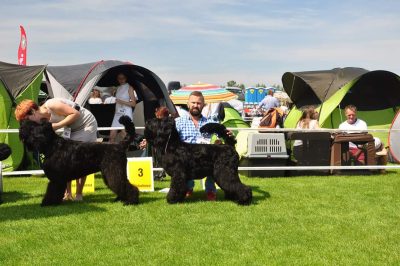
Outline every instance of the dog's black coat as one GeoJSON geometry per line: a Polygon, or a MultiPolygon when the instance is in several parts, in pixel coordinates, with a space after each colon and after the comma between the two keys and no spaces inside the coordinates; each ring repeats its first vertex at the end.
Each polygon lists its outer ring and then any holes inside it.
{"type": "Polygon", "coordinates": [[[129,117],[123,116],[119,122],[125,126],[127,133],[126,137],[120,144],[98,143],[87,143],[65,139],[57,135],[53,129],[51,123],[44,121],[38,123],[27,120],[22,122],[19,133],[20,138],[29,150],[36,150],[44,155],[43,169],[49,181],[46,193],[42,201],[42,206],[61,204],[66,187],[67,182],[96,172],[101,171],[105,183],[117,196],[117,200],[123,201],[126,204],[137,204],[139,201],[139,190],[128,182],[126,168],[127,160],[125,152],[129,144],[135,137],[135,128],[129,117]]]}
{"type": "MultiPolygon", "coordinates": [[[[0,161],[7,159],[11,154],[11,150],[9,146],[7,144],[1,143],[0,144],[0,161]]],[[[0,205],[3,201],[2,200],[1,190],[0,193],[0,205]]],[[[0,170],[1,172],[1,168],[0,170]]]]}
{"type": "Polygon", "coordinates": [[[0,161],[7,159],[11,154],[11,150],[9,146],[7,144],[1,143],[0,144],[0,161]]]}
{"type": "Polygon", "coordinates": [[[155,155],[164,169],[171,177],[171,187],[167,197],[168,203],[175,203],[184,201],[186,190],[186,181],[193,179],[200,179],[210,175],[225,193],[225,198],[236,201],[242,205],[250,204],[252,200],[252,192],[250,188],[241,183],[238,173],[239,157],[234,147],[236,140],[232,137],[228,137],[226,128],[222,125],[218,124],[208,124],[202,130],[211,133],[216,133],[222,137],[225,141],[226,145],[194,144],[189,144],[181,141],[173,118],[169,117],[160,119],[156,118],[148,121],[145,128],[145,137],[149,143],[157,150],[155,155]]]}

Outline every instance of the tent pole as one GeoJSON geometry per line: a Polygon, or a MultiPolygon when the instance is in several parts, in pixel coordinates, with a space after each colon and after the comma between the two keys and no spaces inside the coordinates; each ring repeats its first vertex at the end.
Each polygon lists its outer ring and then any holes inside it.
{"type": "Polygon", "coordinates": [[[342,111],[341,113],[340,102],[338,106],[340,117],[341,122],[343,122],[342,111]]]}
{"type": "Polygon", "coordinates": [[[291,99],[292,94],[293,90],[296,77],[297,76],[293,75],[294,77],[292,84],[290,93],[289,98],[291,99]]]}
{"type": "Polygon", "coordinates": [[[99,61],[92,66],[89,71],[81,81],[76,91],[73,96],[73,101],[75,102],[76,99],[83,86],[84,83],[88,77],[97,66],[104,62],[104,60],[100,60],[102,61],[99,61]]]}

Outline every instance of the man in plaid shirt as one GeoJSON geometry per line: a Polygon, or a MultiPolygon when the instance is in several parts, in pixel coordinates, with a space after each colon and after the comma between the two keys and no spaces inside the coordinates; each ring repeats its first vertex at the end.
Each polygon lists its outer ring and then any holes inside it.
{"type": "MultiPolygon", "coordinates": [[[[202,135],[200,132],[200,128],[207,123],[214,122],[213,120],[210,120],[203,116],[201,112],[205,104],[204,97],[200,91],[194,91],[190,94],[188,102],[189,115],[176,118],[176,127],[179,133],[181,140],[188,143],[198,143],[209,144],[212,138],[208,135],[202,135]]],[[[205,184],[208,201],[216,201],[216,189],[214,181],[211,177],[207,176],[205,184]]],[[[189,197],[192,195],[194,186],[194,180],[189,180],[187,183],[187,191],[186,196],[189,197]]]]}

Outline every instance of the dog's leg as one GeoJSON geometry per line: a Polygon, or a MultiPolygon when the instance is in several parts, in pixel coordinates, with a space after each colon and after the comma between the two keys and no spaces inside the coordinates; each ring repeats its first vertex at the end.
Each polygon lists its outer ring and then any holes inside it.
{"type": "Polygon", "coordinates": [[[128,181],[126,170],[126,163],[122,163],[119,165],[107,165],[102,171],[103,178],[105,183],[117,196],[115,201],[122,201],[126,205],[139,204],[139,190],[128,181]]]}
{"type": "Polygon", "coordinates": [[[182,173],[178,173],[180,174],[173,175],[171,178],[171,184],[170,189],[167,195],[167,202],[171,204],[179,203],[184,201],[186,192],[186,179],[184,174],[182,173]]]}
{"type": "Polygon", "coordinates": [[[62,203],[63,198],[65,190],[66,190],[67,182],[57,181],[50,180],[47,187],[46,193],[42,201],[41,206],[45,206],[58,205],[62,203]]]}
{"type": "Polygon", "coordinates": [[[235,201],[241,205],[247,205],[251,204],[252,200],[252,193],[251,188],[241,183],[237,170],[234,170],[227,167],[219,167],[214,170],[214,178],[216,182],[221,188],[225,194],[225,198],[231,200],[235,201]]]}
{"type": "Polygon", "coordinates": [[[139,192],[138,188],[132,185],[127,179],[127,177],[126,176],[125,194],[124,206],[125,205],[135,205],[139,203],[139,192]]]}

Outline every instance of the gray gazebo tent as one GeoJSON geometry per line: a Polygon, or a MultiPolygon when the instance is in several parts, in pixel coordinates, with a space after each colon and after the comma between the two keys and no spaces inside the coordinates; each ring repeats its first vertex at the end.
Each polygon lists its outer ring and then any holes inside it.
{"type": "Polygon", "coordinates": [[[146,68],[126,62],[111,60],[102,61],[84,64],[65,66],[47,66],[46,75],[50,84],[50,88],[49,93],[51,97],[63,97],[68,98],[82,105],[86,103],[94,86],[113,86],[117,85],[116,80],[116,74],[123,73],[128,77],[128,82],[134,87],[140,99],[144,101],[159,101],[168,107],[174,109],[173,104],[169,99],[167,90],[164,84],[156,74],[146,68]]]}
{"type": "Polygon", "coordinates": [[[104,87],[117,86],[116,77],[118,73],[124,73],[127,77],[129,82],[135,89],[140,102],[135,109],[135,124],[138,126],[143,126],[145,120],[153,117],[155,108],[162,105],[167,107],[171,112],[175,112],[175,107],[170,99],[165,85],[157,75],[151,71],[143,67],[126,62],[111,60],[77,65],[63,66],[47,66],[46,77],[48,84],[48,92],[51,97],[58,97],[71,99],[81,105],[85,105],[93,88],[96,86],[104,87]]]}

